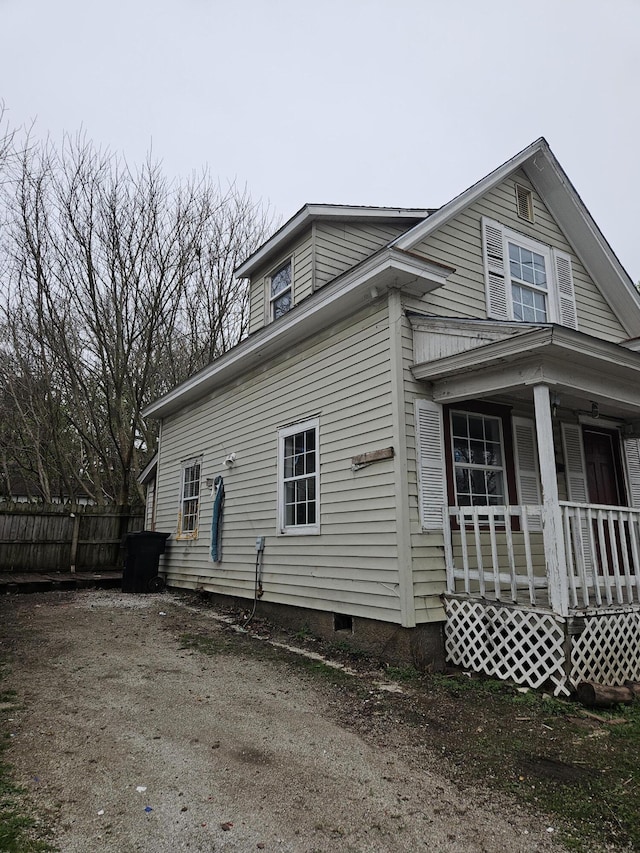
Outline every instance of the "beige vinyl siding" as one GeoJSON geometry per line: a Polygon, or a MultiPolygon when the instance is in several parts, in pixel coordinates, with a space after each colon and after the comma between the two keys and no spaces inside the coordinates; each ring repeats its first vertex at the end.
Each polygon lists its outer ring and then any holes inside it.
{"type": "Polygon", "coordinates": [[[410,222],[402,225],[341,222],[317,222],[315,226],[315,289],[319,288],[374,253],[408,229],[410,222]]]}
{"type": "Polygon", "coordinates": [[[250,291],[250,305],[249,334],[263,327],[268,320],[270,295],[269,290],[269,277],[290,258],[292,259],[293,283],[293,304],[297,305],[312,292],[313,258],[313,243],[311,229],[285,251],[280,254],[275,262],[270,262],[266,268],[260,270],[251,278],[250,291]]]}
{"type": "Polygon", "coordinates": [[[386,460],[353,473],[351,469],[352,456],[392,445],[393,427],[390,390],[388,313],[386,306],[376,305],[291,352],[280,361],[250,375],[163,423],[161,468],[158,476],[157,530],[176,533],[181,460],[201,454],[203,481],[223,473],[226,493],[222,540],[222,563],[214,564],[209,557],[212,499],[203,485],[198,540],[188,543],[171,539],[163,564],[170,584],[253,598],[256,535],[266,537],[263,567],[264,600],[399,622],[394,460],[386,460]],[[320,424],[320,535],[285,536],[277,534],[277,428],[318,416],[320,424]],[[238,454],[234,469],[224,470],[221,461],[231,452],[238,454]]]}
{"type": "Polygon", "coordinates": [[[431,236],[415,246],[413,250],[430,258],[455,267],[456,272],[450,276],[446,285],[423,298],[420,308],[430,313],[448,316],[483,318],[487,317],[482,249],[481,218],[485,216],[496,220],[510,228],[544,244],[570,254],[572,261],[579,331],[616,342],[627,337],[619,321],[573,251],[553,218],[523,172],[519,171],[465,210],[431,236]],[[516,216],[515,183],[529,188],[533,194],[534,222],[530,223],[516,216]]]}

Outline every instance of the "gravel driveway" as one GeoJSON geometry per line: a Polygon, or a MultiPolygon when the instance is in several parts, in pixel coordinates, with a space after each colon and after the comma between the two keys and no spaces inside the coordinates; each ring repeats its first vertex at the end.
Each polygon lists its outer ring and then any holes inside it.
{"type": "MultiPolygon", "coordinates": [[[[18,691],[18,709],[11,714],[11,745],[8,756],[39,817],[54,828],[54,841],[63,853],[111,852],[300,851],[521,851],[558,849],[544,819],[527,816],[487,790],[457,790],[444,762],[429,749],[428,737],[392,721],[382,736],[379,729],[349,723],[357,714],[335,685],[291,665],[291,654],[280,649],[266,657],[249,650],[266,642],[236,635],[208,606],[198,605],[193,597],[170,594],[139,596],[102,591],[5,596],[0,601],[0,638],[11,669],[8,686],[18,691]],[[210,655],[185,645],[185,635],[206,637],[210,655]]],[[[364,679],[362,697],[380,689],[364,679]]]]}

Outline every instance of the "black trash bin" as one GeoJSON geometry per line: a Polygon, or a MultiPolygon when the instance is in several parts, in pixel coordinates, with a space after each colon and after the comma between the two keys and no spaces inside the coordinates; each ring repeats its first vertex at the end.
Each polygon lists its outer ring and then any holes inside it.
{"type": "Polygon", "coordinates": [[[158,574],[159,556],[165,552],[166,542],[171,534],[149,531],[143,531],[126,535],[125,550],[125,560],[123,569],[122,592],[138,593],[157,592],[164,588],[164,581],[158,574]]]}

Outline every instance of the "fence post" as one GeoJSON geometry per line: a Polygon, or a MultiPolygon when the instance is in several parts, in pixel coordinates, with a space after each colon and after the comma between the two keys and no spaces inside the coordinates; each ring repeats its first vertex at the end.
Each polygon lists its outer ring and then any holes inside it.
{"type": "Polygon", "coordinates": [[[80,525],[80,515],[77,508],[76,511],[69,513],[73,519],[73,525],[70,560],[70,569],[71,573],[76,573],[76,565],[80,525]]]}

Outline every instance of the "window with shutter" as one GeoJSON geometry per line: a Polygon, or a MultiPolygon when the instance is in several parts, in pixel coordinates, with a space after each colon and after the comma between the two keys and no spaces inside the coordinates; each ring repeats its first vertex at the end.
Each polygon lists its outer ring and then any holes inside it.
{"type": "Polygon", "coordinates": [[[443,530],[443,511],[446,504],[446,484],[442,410],[441,405],[427,400],[416,400],[415,405],[419,500],[420,516],[422,528],[426,530],[443,530]]]}
{"type": "Polygon", "coordinates": [[[624,441],[624,450],[626,462],[628,482],[629,486],[628,490],[630,497],[631,506],[635,508],[640,508],[640,441],[637,439],[626,438],[624,441]]]}
{"type": "Polygon", "coordinates": [[[562,429],[563,449],[564,453],[567,494],[569,501],[583,503],[589,503],[581,425],[575,424],[570,424],[562,423],[562,429]]]}
{"type": "Polygon", "coordinates": [[[488,316],[493,319],[521,321],[531,323],[556,323],[577,329],[577,317],[571,261],[570,256],[508,229],[493,220],[483,218],[482,223],[487,309],[488,316]]]}
{"type": "MultiPolygon", "coordinates": [[[[514,417],[512,421],[514,438],[514,451],[519,500],[521,505],[530,505],[539,506],[542,502],[535,425],[534,421],[528,418],[514,417]]],[[[529,516],[529,528],[533,530],[542,530],[541,516],[538,514],[529,516]]]]}
{"type": "Polygon", "coordinates": [[[559,251],[554,249],[553,252],[559,306],[560,324],[572,328],[577,329],[577,319],[571,260],[569,256],[559,251]]]}

